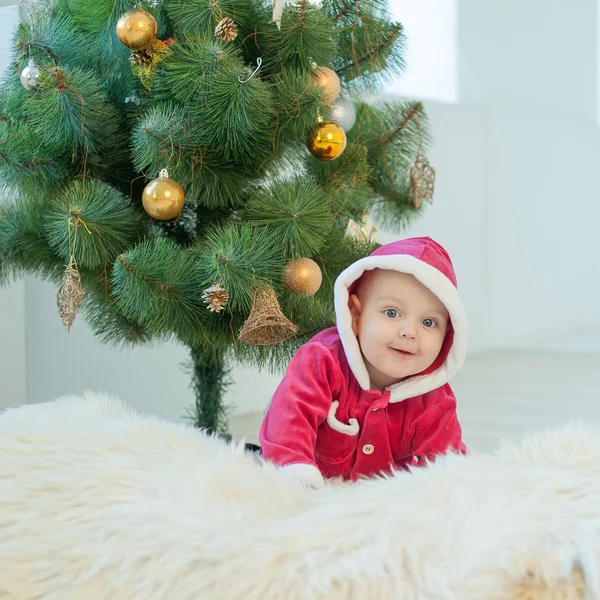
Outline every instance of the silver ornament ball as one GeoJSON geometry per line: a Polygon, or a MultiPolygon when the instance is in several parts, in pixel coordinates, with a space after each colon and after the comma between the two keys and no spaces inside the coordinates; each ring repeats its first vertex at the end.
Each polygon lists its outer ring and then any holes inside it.
{"type": "Polygon", "coordinates": [[[332,104],[331,120],[342,128],[346,133],[354,126],[356,118],[356,112],[353,103],[346,99],[342,98],[337,98],[332,104]]]}
{"type": "Polygon", "coordinates": [[[35,62],[32,58],[29,62],[28,66],[23,69],[20,75],[20,81],[24,89],[31,91],[36,90],[39,84],[40,71],[35,62]]]}

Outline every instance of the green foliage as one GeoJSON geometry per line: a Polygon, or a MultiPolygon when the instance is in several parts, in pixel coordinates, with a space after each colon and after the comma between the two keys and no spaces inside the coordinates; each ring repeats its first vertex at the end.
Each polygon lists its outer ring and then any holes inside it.
{"type": "Polygon", "coordinates": [[[154,99],[159,100],[166,100],[173,99],[185,102],[193,100],[197,95],[201,97],[212,92],[215,78],[221,73],[243,68],[239,51],[234,46],[224,46],[212,38],[192,37],[184,43],[177,42],[172,45],[172,53],[160,74],[154,87],[154,99]]]}
{"type": "Polygon", "coordinates": [[[290,182],[277,182],[267,187],[257,189],[248,201],[243,217],[252,225],[259,226],[268,232],[272,237],[274,245],[282,252],[284,257],[289,258],[296,256],[312,256],[325,244],[332,224],[329,214],[326,194],[316,183],[297,179],[290,182]]]}
{"type": "Polygon", "coordinates": [[[136,321],[128,319],[120,313],[115,303],[106,292],[106,288],[99,280],[96,286],[86,285],[86,300],[83,311],[86,320],[94,334],[101,342],[110,344],[118,349],[140,345],[156,340],[169,341],[173,337],[165,334],[159,336],[152,336],[136,321]]]}
{"type": "Polygon", "coordinates": [[[234,0],[165,0],[165,8],[175,28],[182,37],[202,36],[209,39],[214,36],[214,29],[222,18],[227,17],[234,19],[236,24],[242,31],[251,30],[254,24],[258,9],[254,2],[247,2],[241,3],[234,0]]]}
{"type": "Polygon", "coordinates": [[[251,70],[239,62],[221,70],[213,79],[210,92],[198,95],[189,108],[191,113],[200,125],[199,140],[203,147],[220,152],[225,160],[234,160],[249,163],[259,163],[274,154],[273,133],[275,122],[271,95],[268,85],[259,78],[248,79],[251,70]]]}
{"type": "Polygon", "coordinates": [[[28,273],[35,273],[46,279],[59,281],[65,263],[57,257],[50,246],[48,240],[44,234],[44,212],[42,203],[32,202],[24,202],[21,197],[0,205],[0,260],[4,281],[12,275],[28,273]]]}
{"type": "Polygon", "coordinates": [[[212,229],[206,233],[202,242],[197,245],[196,254],[203,289],[217,283],[230,290],[231,298],[229,304],[230,309],[249,313],[251,306],[251,299],[254,286],[263,281],[275,280],[275,287],[279,285],[277,280],[286,261],[276,244],[277,238],[266,229],[258,229],[235,223],[223,227],[212,229]]]}
{"type": "Polygon", "coordinates": [[[309,73],[313,62],[319,65],[329,64],[336,54],[335,42],[332,33],[334,26],[333,20],[323,11],[319,9],[307,0],[300,0],[299,2],[288,4],[283,12],[280,31],[271,26],[266,34],[259,37],[259,44],[265,48],[264,57],[264,70],[269,73],[278,73],[290,70],[300,72],[309,73]]]}
{"type": "Polygon", "coordinates": [[[331,108],[324,99],[322,90],[314,85],[309,74],[303,71],[297,72],[290,70],[276,74],[271,78],[273,95],[273,108],[276,114],[278,128],[277,133],[281,143],[291,142],[296,143],[306,141],[314,131],[318,116],[326,120],[330,117],[331,108]]]}
{"type": "Polygon", "coordinates": [[[42,71],[40,91],[32,96],[27,106],[27,116],[33,135],[39,138],[44,137],[47,146],[59,154],[70,152],[73,157],[105,151],[116,143],[119,120],[114,108],[109,103],[101,82],[94,73],[77,69],[58,68],[48,71],[42,71]]]}
{"type": "Polygon", "coordinates": [[[140,325],[151,335],[159,336],[165,332],[186,335],[187,330],[202,325],[206,313],[200,305],[198,292],[201,288],[201,274],[192,252],[165,238],[158,238],[152,241],[148,240],[141,243],[119,256],[113,267],[111,294],[119,310],[127,319],[140,325]]]}
{"type": "Polygon", "coordinates": [[[157,79],[155,87],[156,98],[173,98],[186,104],[185,111],[189,115],[197,145],[209,151],[218,152],[223,160],[263,160],[274,149],[272,132],[275,116],[271,107],[272,101],[269,86],[259,78],[254,78],[242,83],[249,75],[249,69],[242,60],[241,53],[231,46],[225,46],[212,39],[193,38],[184,44],[173,44],[173,53],[157,79]]]}
{"type": "Polygon", "coordinates": [[[44,225],[46,235],[58,254],[67,261],[73,252],[79,267],[88,268],[111,265],[119,253],[138,240],[141,227],[140,219],[130,205],[130,201],[117,190],[101,182],[76,180],[63,189],[59,189],[56,198],[47,214],[44,225]]]}
{"type": "Polygon", "coordinates": [[[20,122],[10,123],[5,121],[0,123],[0,178],[5,185],[20,189],[25,193],[34,197],[39,194],[41,189],[45,189],[51,186],[56,181],[64,177],[67,169],[59,157],[55,156],[44,147],[41,140],[35,138],[28,124],[20,122]]]}
{"type": "Polygon", "coordinates": [[[320,5],[304,0],[288,3],[283,12],[280,29],[271,21],[272,3],[260,0],[53,0],[48,11],[20,25],[14,35],[12,66],[0,85],[0,187],[12,200],[0,204],[0,283],[24,273],[36,273],[58,284],[72,251],[77,261],[85,293],[83,313],[99,340],[119,346],[169,340],[191,348],[190,374],[197,397],[193,422],[214,432],[226,429],[227,411],[222,402],[232,359],[280,372],[298,346],[324,328],[334,325],[332,284],[342,268],[373,250],[375,243],[346,234],[349,218],[360,223],[368,210],[377,217],[379,227],[400,227],[419,212],[413,206],[408,173],[418,154],[428,149],[427,122],[419,103],[364,104],[357,98],[403,68],[404,38],[401,25],[390,21],[386,0],[324,0],[320,5]],[[332,162],[319,162],[305,148],[319,121],[331,118],[332,105],[312,78],[314,66],[330,66],[341,78],[342,95],[355,101],[358,115],[343,156],[332,162]],[[120,15],[134,7],[149,10],[157,20],[160,40],[169,40],[169,51],[142,83],[131,72],[130,51],[117,40],[115,26],[120,15]],[[270,346],[249,346],[238,341],[239,331],[252,309],[253,288],[266,284],[275,288],[282,311],[299,329],[292,340],[270,346]],[[186,193],[181,217],[170,222],[153,221],[142,209],[142,189],[165,167],[186,193]],[[292,296],[281,287],[282,269],[291,258],[310,256],[323,270],[323,286],[311,299],[292,296]],[[230,299],[222,312],[209,312],[201,294],[215,283],[225,287],[230,299]],[[18,75],[32,57],[41,71],[39,88],[31,92],[22,89],[18,75]],[[216,24],[225,17],[233,18],[239,34],[233,41],[223,42],[214,35],[216,24]]]}
{"type": "MultiPolygon", "coordinates": [[[[6,118],[11,120],[11,130],[7,136],[7,145],[15,154],[29,157],[29,163],[45,159],[50,160],[58,158],[68,167],[77,159],[85,160],[91,154],[104,152],[125,140],[118,132],[119,116],[109,100],[100,81],[94,73],[74,68],[53,67],[41,69],[40,86],[35,94],[24,95],[22,89],[15,92],[14,102],[20,102],[18,109],[9,102],[6,118]]],[[[10,98],[12,89],[6,83],[1,96],[10,98]]],[[[15,171],[19,170],[19,165],[15,165],[15,171]]],[[[23,164],[17,158],[14,162],[23,164]]]]}
{"type": "Polygon", "coordinates": [[[186,114],[184,108],[172,102],[165,102],[152,107],[142,116],[132,132],[132,158],[135,169],[139,172],[145,172],[148,178],[153,178],[157,176],[162,168],[169,167],[170,176],[179,180],[189,180],[194,154],[200,152],[200,148],[197,142],[197,133],[193,123],[186,119],[186,114]]]}
{"type": "Polygon", "coordinates": [[[373,201],[373,191],[370,185],[371,168],[369,164],[367,148],[361,143],[354,141],[350,138],[345,151],[337,161],[323,162],[311,157],[311,167],[319,183],[328,195],[331,214],[339,221],[346,222],[350,219],[360,220],[364,211],[369,209],[373,201]]]}
{"type": "Polygon", "coordinates": [[[350,140],[359,141],[367,148],[370,168],[370,184],[376,195],[375,213],[379,222],[385,223],[386,227],[400,229],[419,212],[412,204],[409,171],[420,150],[425,152],[429,145],[426,118],[421,103],[414,102],[410,103],[394,102],[388,104],[373,106],[362,103],[357,114],[357,122],[350,135],[350,140]]]}
{"type": "Polygon", "coordinates": [[[404,38],[401,24],[392,22],[387,9],[388,1],[382,0],[323,0],[324,9],[333,19],[339,30],[338,48],[339,52],[335,62],[335,70],[344,81],[359,88],[373,89],[384,80],[400,74],[404,67],[404,38]]]}

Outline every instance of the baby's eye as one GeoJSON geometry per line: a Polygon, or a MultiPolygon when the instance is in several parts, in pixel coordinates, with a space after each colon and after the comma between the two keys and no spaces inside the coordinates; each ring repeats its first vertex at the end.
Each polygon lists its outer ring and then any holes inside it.
{"type": "Polygon", "coordinates": [[[399,315],[398,311],[395,309],[386,309],[385,311],[385,315],[389,318],[394,319],[398,317],[399,315]]]}
{"type": "Polygon", "coordinates": [[[422,323],[423,325],[428,328],[432,328],[437,326],[437,322],[433,319],[429,318],[427,318],[422,321],[422,323]]]}

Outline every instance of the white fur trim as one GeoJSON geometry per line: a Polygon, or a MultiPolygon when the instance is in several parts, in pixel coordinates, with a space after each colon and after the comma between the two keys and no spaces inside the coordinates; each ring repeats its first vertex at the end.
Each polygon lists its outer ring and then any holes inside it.
{"type": "Polygon", "coordinates": [[[426,376],[410,378],[390,387],[391,393],[390,402],[396,402],[428,392],[445,384],[455,375],[462,365],[466,356],[468,337],[468,322],[464,308],[456,288],[451,281],[436,268],[421,260],[409,255],[384,255],[366,257],[352,264],[339,275],[334,286],[335,307],[337,326],[349,365],[362,389],[366,390],[370,389],[370,378],[364,362],[358,341],[352,329],[352,317],[348,304],[349,298],[348,287],[366,271],[378,268],[396,271],[412,275],[430,290],[445,306],[448,311],[454,331],[454,340],[445,363],[436,371],[426,376]]]}
{"type": "Polygon", "coordinates": [[[348,424],[340,422],[336,417],[336,412],[339,405],[339,401],[333,401],[327,417],[327,422],[331,428],[341,433],[351,436],[356,436],[360,429],[358,422],[356,418],[350,418],[348,424]]]}
{"type": "Polygon", "coordinates": [[[310,486],[318,489],[324,486],[324,480],[318,468],[313,465],[306,463],[296,463],[282,466],[278,469],[282,472],[289,474],[294,479],[300,482],[304,485],[310,486]]]}

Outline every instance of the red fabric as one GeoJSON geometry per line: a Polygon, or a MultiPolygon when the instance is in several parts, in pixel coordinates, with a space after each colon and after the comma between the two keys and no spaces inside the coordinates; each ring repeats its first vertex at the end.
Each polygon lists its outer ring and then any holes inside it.
{"type": "MultiPolygon", "coordinates": [[[[370,254],[370,256],[409,255],[429,264],[437,269],[447,277],[456,288],[457,286],[457,280],[451,259],[447,252],[441,245],[431,238],[427,237],[414,237],[393,242],[379,247],[370,254]]],[[[357,279],[349,288],[349,294],[352,294],[358,282],[357,279]]]]}
{"type": "Polygon", "coordinates": [[[370,256],[399,255],[411,255],[429,264],[437,269],[441,272],[457,287],[457,280],[450,257],[446,250],[439,243],[428,237],[415,237],[397,241],[381,246],[372,252],[370,256]]]}
{"type": "Polygon", "coordinates": [[[281,466],[302,463],[316,466],[324,477],[341,477],[352,480],[397,468],[423,464],[427,460],[449,451],[466,452],[456,413],[456,400],[449,385],[445,385],[426,394],[394,403],[389,403],[390,391],[362,390],[348,365],[337,329],[333,328],[321,332],[300,348],[290,363],[286,374],[275,393],[260,429],[260,441],[263,457],[281,466]],[[328,423],[327,416],[334,401],[340,402],[334,417],[342,424],[349,424],[351,419],[357,419],[360,429],[356,435],[338,431],[328,423]]]}

